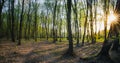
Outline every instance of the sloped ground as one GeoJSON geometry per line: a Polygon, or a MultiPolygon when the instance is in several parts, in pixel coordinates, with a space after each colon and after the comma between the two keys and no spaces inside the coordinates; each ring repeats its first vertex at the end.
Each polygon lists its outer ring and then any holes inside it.
{"type": "Polygon", "coordinates": [[[62,44],[64,43],[58,44],[56,42],[56,44],[45,41],[40,41],[42,42],[31,42],[24,44],[23,44],[20,46],[16,46],[16,44],[11,42],[5,42],[0,44],[0,63],[88,63],[88,61],[80,60],[80,57],[84,57],[93,56],[98,53],[101,47],[101,43],[94,44],[90,44],[86,45],[83,47],[74,47],[74,50],[76,54],[76,57],[72,58],[62,57],[62,56],[66,51],[68,47],[68,45],[66,44],[62,44]]]}

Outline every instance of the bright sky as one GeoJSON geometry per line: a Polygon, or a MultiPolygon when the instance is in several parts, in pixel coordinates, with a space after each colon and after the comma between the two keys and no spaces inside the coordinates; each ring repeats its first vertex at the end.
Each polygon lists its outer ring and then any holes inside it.
{"type": "Polygon", "coordinates": [[[44,0],[38,0],[39,3],[42,4],[44,3],[44,0]]]}
{"type": "MultiPolygon", "coordinates": [[[[108,14],[107,25],[107,29],[108,31],[110,29],[110,25],[113,23],[115,23],[116,19],[117,16],[115,16],[113,11],[111,9],[109,16],[108,14]]],[[[98,33],[100,29],[100,31],[104,30],[104,15],[98,15],[97,16],[97,20],[98,18],[97,25],[97,31],[98,33]]],[[[95,30],[95,25],[94,28],[95,30]]],[[[102,10],[101,13],[102,14],[102,10]]]]}

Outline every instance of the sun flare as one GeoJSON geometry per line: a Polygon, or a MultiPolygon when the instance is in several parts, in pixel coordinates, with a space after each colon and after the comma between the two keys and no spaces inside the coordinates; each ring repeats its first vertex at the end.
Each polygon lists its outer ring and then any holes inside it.
{"type": "MultiPolygon", "coordinates": [[[[112,23],[113,24],[117,23],[117,15],[115,14],[114,13],[111,9],[110,13],[107,18],[107,30],[109,30],[112,23]]],[[[95,26],[94,27],[94,31],[95,29],[97,33],[100,31],[104,30],[105,26],[104,28],[105,23],[104,25],[104,20],[102,16],[100,15],[98,15],[97,19],[101,21],[98,21],[97,24],[97,30],[95,26]]],[[[101,11],[101,13],[102,13],[102,12],[101,11]]]]}
{"type": "Polygon", "coordinates": [[[108,23],[107,24],[109,25],[115,22],[116,20],[117,19],[115,14],[111,13],[108,17],[108,22],[107,20],[108,23]]]}

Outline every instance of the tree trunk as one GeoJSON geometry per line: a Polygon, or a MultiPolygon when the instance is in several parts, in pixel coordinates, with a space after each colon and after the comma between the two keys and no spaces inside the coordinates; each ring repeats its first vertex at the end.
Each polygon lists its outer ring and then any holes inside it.
{"type": "Polygon", "coordinates": [[[0,29],[2,26],[2,11],[5,1],[6,0],[1,0],[0,3],[0,29]]]}
{"type": "Polygon", "coordinates": [[[80,30],[79,34],[80,42],[81,40],[82,36],[82,32],[81,28],[82,30],[81,23],[82,23],[81,16],[82,16],[81,13],[81,7],[80,9],[79,12],[80,10],[79,22],[79,32],[80,30]]]}
{"type": "MultiPolygon", "coordinates": [[[[87,23],[88,17],[88,1],[87,3],[87,7],[85,19],[84,28],[83,36],[82,41],[82,45],[83,47],[84,43],[86,32],[87,23]]],[[[86,0],[86,1],[87,1],[88,0],[86,0]]]]}
{"type": "Polygon", "coordinates": [[[27,15],[28,27],[27,39],[29,40],[30,38],[30,21],[31,23],[30,18],[30,11],[31,5],[31,1],[29,1],[29,6],[27,15]]]}
{"type": "Polygon", "coordinates": [[[17,35],[17,41],[19,38],[19,25],[20,17],[19,19],[20,11],[20,1],[18,1],[17,5],[18,3],[18,9],[17,20],[17,32],[16,37],[17,35]]]}
{"type": "MultiPolygon", "coordinates": [[[[109,51],[111,47],[113,42],[113,46],[111,50],[117,50],[118,46],[119,39],[118,39],[119,37],[118,36],[119,36],[119,31],[117,27],[119,27],[117,24],[120,24],[118,23],[119,22],[119,19],[117,18],[118,20],[117,20],[117,23],[114,24],[114,23],[111,24],[110,29],[108,34],[108,37],[107,38],[105,37],[105,39],[103,44],[103,46],[100,52],[99,52],[99,54],[98,54],[99,57],[103,57],[104,56],[105,57],[106,56],[106,57],[109,57],[109,51]],[[110,40],[112,38],[112,36],[116,36],[116,38],[115,37],[113,41],[112,40],[110,40]],[[117,38],[117,39],[116,38],[117,38]],[[112,41],[112,42],[111,42],[112,41]]],[[[120,11],[120,0],[117,0],[116,8],[115,8],[115,11],[116,11],[115,13],[119,16],[120,12],[119,11],[120,11]]],[[[106,6],[106,5],[105,5],[106,6]]],[[[106,12],[107,12],[107,11],[106,12]]],[[[106,34],[106,33],[105,33],[106,34]]],[[[106,35],[105,35],[106,36],[106,35]]]]}
{"type": "Polygon", "coordinates": [[[60,38],[59,40],[61,43],[62,39],[62,32],[61,34],[62,26],[62,19],[60,19],[60,23],[59,32],[59,38],[60,38]]]}
{"type": "Polygon", "coordinates": [[[95,0],[94,1],[94,7],[95,11],[94,16],[95,28],[95,37],[94,40],[95,38],[95,42],[96,44],[97,34],[97,6],[98,2],[95,0]]]}
{"type": "Polygon", "coordinates": [[[106,1],[108,0],[105,0],[104,2],[104,6],[105,18],[106,16],[104,23],[104,27],[105,25],[104,29],[105,27],[104,32],[105,33],[103,46],[99,54],[97,55],[100,56],[104,56],[102,55],[109,56],[109,51],[112,44],[108,42],[110,41],[108,40],[107,39],[107,17],[108,13],[107,8],[109,11],[107,3],[110,3],[106,1]]]}
{"type": "Polygon", "coordinates": [[[56,24],[55,26],[56,16],[56,10],[57,4],[57,0],[55,0],[55,3],[53,16],[53,43],[57,42],[56,41],[56,37],[57,38],[56,36],[55,29],[56,24]]]}
{"type": "MultiPolygon", "coordinates": [[[[48,18],[46,15],[45,20],[45,26],[46,36],[47,41],[48,39],[48,33],[47,24],[48,18]]],[[[48,9],[47,11],[47,15],[48,15],[48,9]]]]}
{"type": "Polygon", "coordinates": [[[22,33],[22,27],[23,21],[23,17],[24,5],[24,0],[22,0],[22,9],[20,19],[20,23],[19,34],[19,38],[18,45],[21,45],[22,33]]]}
{"type": "Polygon", "coordinates": [[[93,24],[93,16],[92,7],[93,9],[92,4],[92,0],[90,0],[90,4],[88,3],[90,5],[88,5],[90,8],[90,23],[91,35],[91,42],[94,43],[95,43],[94,39],[94,35],[93,24]]]}
{"type": "Polygon", "coordinates": [[[10,36],[11,32],[11,12],[10,8],[11,10],[10,4],[11,6],[11,1],[9,0],[8,7],[8,19],[7,24],[7,28],[8,32],[7,30],[8,37],[7,37],[8,39],[11,35],[10,36]]]}
{"type": "Polygon", "coordinates": [[[14,15],[14,0],[12,0],[11,3],[11,14],[12,24],[11,37],[13,42],[15,42],[15,28],[14,15]]]}
{"type": "Polygon", "coordinates": [[[67,25],[68,37],[69,43],[69,47],[67,51],[66,55],[71,56],[75,55],[73,53],[73,42],[72,37],[71,24],[71,10],[72,0],[67,0],[67,25]]]}
{"type": "Polygon", "coordinates": [[[36,42],[37,40],[37,33],[38,35],[37,30],[38,32],[37,28],[38,30],[37,25],[37,0],[35,0],[35,36],[34,37],[36,42]]]}
{"type": "Polygon", "coordinates": [[[77,2],[78,1],[74,0],[74,4],[75,2],[73,9],[75,16],[75,31],[76,35],[75,33],[77,42],[76,46],[78,47],[79,45],[79,27],[78,20],[78,16],[77,12],[78,14],[77,7],[77,2]]]}

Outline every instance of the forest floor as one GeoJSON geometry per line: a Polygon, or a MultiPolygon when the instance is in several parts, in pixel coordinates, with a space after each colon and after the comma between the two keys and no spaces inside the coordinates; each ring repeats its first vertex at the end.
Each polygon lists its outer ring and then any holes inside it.
{"type": "Polygon", "coordinates": [[[76,47],[74,44],[74,49],[76,56],[77,57],[72,58],[74,57],[69,58],[71,57],[62,57],[63,55],[66,51],[68,47],[68,44],[63,42],[59,43],[61,42],[57,43],[54,43],[46,41],[33,42],[29,42],[25,43],[20,46],[16,46],[16,44],[12,42],[8,41],[3,41],[5,42],[1,42],[0,45],[0,63],[88,63],[88,61],[80,60],[80,57],[84,58],[87,57],[96,55],[100,50],[100,49],[102,45],[102,43],[99,43],[99,42],[95,44],[86,44],[85,46],[81,47],[76,47]]]}

